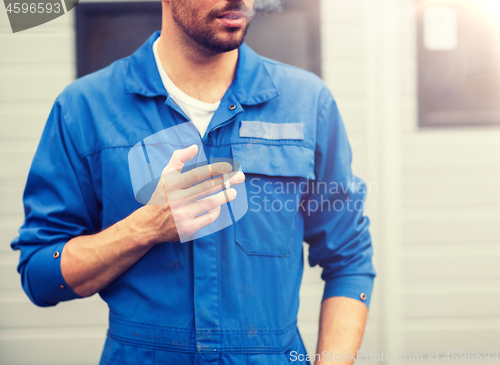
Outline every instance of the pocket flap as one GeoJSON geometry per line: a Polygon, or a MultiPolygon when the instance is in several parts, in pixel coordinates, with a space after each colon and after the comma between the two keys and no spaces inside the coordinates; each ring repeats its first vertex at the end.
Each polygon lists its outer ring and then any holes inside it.
{"type": "Polygon", "coordinates": [[[246,144],[233,144],[232,147],[233,158],[239,162],[244,173],[251,173],[272,176],[301,177],[313,180],[315,179],[314,166],[314,151],[308,147],[293,145],[272,145],[252,143],[246,144]]]}

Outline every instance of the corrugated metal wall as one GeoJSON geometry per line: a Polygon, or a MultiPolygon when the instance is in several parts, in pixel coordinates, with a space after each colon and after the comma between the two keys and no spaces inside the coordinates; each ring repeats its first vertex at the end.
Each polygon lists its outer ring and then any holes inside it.
{"type": "MultiPolygon", "coordinates": [[[[500,343],[500,191],[500,129],[496,127],[419,129],[417,117],[417,74],[415,0],[322,0],[322,45],[324,78],[336,97],[348,131],[354,155],[354,172],[368,182],[378,184],[378,193],[374,189],[369,197],[368,212],[372,222],[378,276],[366,334],[362,350],[373,354],[390,353],[395,361],[397,354],[423,354],[423,362],[428,362],[428,354],[438,352],[442,362],[447,351],[498,351],[500,343]]],[[[318,294],[321,287],[317,280],[320,271],[313,271],[305,275],[302,293],[301,324],[310,353],[315,350],[318,294]]]]}
{"type": "Polygon", "coordinates": [[[55,98],[75,77],[74,34],[72,15],[64,16],[37,28],[13,35],[9,27],[6,13],[1,9],[0,14],[0,229],[0,365],[29,364],[97,364],[105,336],[107,317],[107,305],[97,296],[84,300],[63,303],[52,308],[38,308],[31,303],[22,290],[19,275],[16,271],[18,252],[13,252],[9,245],[23,219],[22,195],[28,171],[44,125],[55,98]]]}
{"type": "Polygon", "coordinates": [[[500,129],[495,127],[458,128],[422,130],[417,129],[416,49],[415,44],[416,35],[412,0],[403,0],[401,8],[400,72],[401,88],[400,108],[401,126],[400,138],[401,158],[401,214],[402,292],[402,321],[403,351],[428,354],[431,350],[445,356],[447,351],[500,351],[500,237],[500,129]]]}
{"type": "MultiPolygon", "coordinates": [[[[334,92],[344,118],[354,152],[354,171],[368,182],[376,183],[369,197],[368,212],[372,221],[378,276],[363,351],[373,353],[405,354],[454,351],[499,350],[500,336],[500,271],[498,264],[500,257],[500,191],[500,130],[495,128],[418,130],[416,115],[416,41],[412,0],[322,0],[322,45],[324,79],[334,92]]],[[[10,34],[6,13],[0,10],[0,360],[0,364],[96,364],[105,339],[107,307],[98,297],[60,304],[54,308],[38,308],[31,304],[21,289],[16,268],[18,254],[11,252],[9,244],[22,220],[21,199],[27,172],[45,121],[55,97],[75,77],[73,16],[65,16],[43,26],[15,35],[10,34]]],[[[323,288],[318,268],[306,270],[301,294],[300,327],[309,352],[315,351],[320,300],[323,288]]]]}

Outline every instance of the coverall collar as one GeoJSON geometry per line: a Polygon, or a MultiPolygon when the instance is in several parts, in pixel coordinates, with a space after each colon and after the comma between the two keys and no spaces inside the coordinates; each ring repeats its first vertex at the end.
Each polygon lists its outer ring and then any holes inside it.
{"type": "MultiPolygon", "coordinates": [[[[279,92],[269,73],[262,59],[248,45],[244,44],[239,48],[239,57],[235,77],[230,87],[233,93],[239,102],[244,105],[255,105],[265,102],[278,96],[279,92]]],[[[125,83],[125,89],[126,93],[133,93],[151,97],[162,95],[168,98],[168,94],[164,87],[157,69],[152,48],[154,41],[160,36],[161,32],[157,31],[150,36],[148,40],[129,57],[128,70],[125,83]]]]}

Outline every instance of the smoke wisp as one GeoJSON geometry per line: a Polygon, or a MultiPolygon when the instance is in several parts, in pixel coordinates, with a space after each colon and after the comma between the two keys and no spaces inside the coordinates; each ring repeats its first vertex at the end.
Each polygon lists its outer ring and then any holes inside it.
{"type": "Polygon", "coordinates": [[[278,12],[283,10],[282,4],[282,0],[255,0],[254,9],[256,13],[272,12],[270,11],[278,12]]]}

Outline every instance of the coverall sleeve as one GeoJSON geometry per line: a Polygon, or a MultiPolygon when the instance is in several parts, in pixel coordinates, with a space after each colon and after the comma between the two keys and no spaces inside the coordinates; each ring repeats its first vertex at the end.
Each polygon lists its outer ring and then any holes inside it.
{"type": "Polygon", "coordinates": [[[335,296],[349,297],[361,301],[369,307],[372,293],[375,272],[372,262],[372,244],[369,230],[369,219],[363,213],[367,191],[366,183],[352,174],[351,167],[352,155],[345,128],[336,103],[329,90],[327,90],[320,105],[316,132],[315,181],[309,181],[309,193],[304,214],[305,224],[305,240],[309,245],[309,262],[311,266],[320,265],[323,269],[322,278],[325,282],[323,300],[335,296]]]}
{"type": "Polygon", "coordinates": [[[65,125],[62,107],[58,99],[53,106],[32,163],[24,193],[25,221],[19,231],[19,235],[11,244],[12,249],[20,251],[20,261],[17,269],[21,276],[22,287],[32,302],[39,306],[52,306],[60,302],[80,297],[66,283],[62,275],[60,266],[63,248],[68,241],[77,236],[94,233],[99,215],[98,205],[92,189],[92,183],[87,165],[78,153],[65,125]]]}

